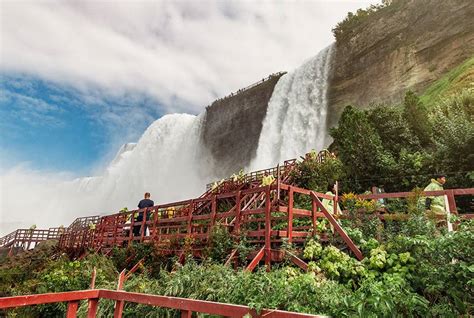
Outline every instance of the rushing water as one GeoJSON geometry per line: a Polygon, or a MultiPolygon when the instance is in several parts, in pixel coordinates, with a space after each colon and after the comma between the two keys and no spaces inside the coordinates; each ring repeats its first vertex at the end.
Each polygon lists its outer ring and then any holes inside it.
{"type": "Polygon", "coordinates": [[[204,184],[212,179],[211,163],[210,159],[200,143],[200,131],[202,123],[202,115],[198,116],[183,114],[174,114],[165,116],[154,122],[145,132],[136,145],[130,145],[124,146],[102,176],[78,179],[72,182],[70,186],[77,189],[78,193],[84,200],[81,205],[81,209],[91,209],[103,211],[117,210],[123,207],[134,208],[145,192],[151,192],[152,198],[157,202],[170,202],[200,195],[204,189],[204,184]]]}
{"type": "Polygon", "coordinates": [[[257,153],[251,164],[249,169],[259,169],[275,165],[283,160],[297,157],[313,149],[319,150],[323,148],[326,136],[327,97],[328,77],[330,69],[330,60],[333,46],[329,46],[314,57],[295,70],[283,76],[276,85],[269,103],[258,144],[257,153]]]}

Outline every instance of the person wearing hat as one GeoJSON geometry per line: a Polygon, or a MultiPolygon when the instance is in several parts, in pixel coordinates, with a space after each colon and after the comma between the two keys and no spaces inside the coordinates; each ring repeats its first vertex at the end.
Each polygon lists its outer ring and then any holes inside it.
{"type": "MultiPolygon", "coordinates": [[[[446,215],[446,209],[444,196],[428,196],[425,200],[425,209],[429,210],[438,215],[446,215]]],[[[429,185],[425,187],[424,191],[442,191],[444,190],[443,186],[446,182],[446,176],[443,174],[438,174],[431,181],[429,185]]]]}

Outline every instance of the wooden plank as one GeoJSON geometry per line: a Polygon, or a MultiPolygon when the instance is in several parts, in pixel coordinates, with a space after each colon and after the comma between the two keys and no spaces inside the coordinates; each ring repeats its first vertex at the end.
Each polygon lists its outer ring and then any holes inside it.
{"type": "Polygon", "coordinates": [[[68,303],[66,317],[69,318],[76,318],[77,316],[77,312],[79,305],[79,301],[77,300],[73,301],[69,301],[68,303]]]}
{"type": "Polygon", "coordinates": [[[60,302],[65,302],[79,300],[83,300],[91,298],[96,298],[100,295],[98,290],[83,290],[81,291],[65,292],[55,293],[51,293],[32,295],[28,295],[8,297],[4,297],[0,298],[0,309],[4,309],[9,308],[51,303],[60,302]]]}
{"type": "Polygon", "coordinates": [[[324,316],[321,316],[283,311],[277,310],[262,310],[260,316],[253,310],[246,306],[191,299],[153,295],[120,291],[101,290],[100,294],[102,298],[117,300],[123,300],[127,302],[131,302],[160,307],[204,313],[228,317],[241,317],[249,313],[254,317],[288,318],[319,318],[324,316]]]}
{"type": "Polygon", "coordinates": [[[302,260],[292,253],[288,251],[285,252],[290,255],[290,258],[293,263],[299,267],[304,271],[307,272],[308,270],[308,264],[302,260]]]}
{"type": "Polygon", "coordinates": [[[258,264],[261,261],[265,254],[265,249],[263,246],[258,252],[256,255],[247,267],[246,270],[252,272],[258,264]]]}
{"type": "Polygon", "coordinates": [[[240,232],[241,214],[241,192],[240,190],[237,194],[236,199],[235,211],[236,215],[235,217],[234,230],[233,228],[234,233],[238,235],[240,232]]]}
{"type": "Polygon", "coordinates": [[[271,264],[271,257],[270,253],[271,245],[271,239],[270,235],[271,227],[271,205],[270,190],[270,186],[267,186],[265,194],[265,219],[266,217],[265,226],[265,264],[267,267],[267,271],[271,270],[270,269],[271,264]]]}
{"type": "MultiPolygon", "coordinates": [[[[116,300],[115,304],[114,313],[114,318],[121,318],[123,314],[124,302],[124,300],[116,300]]],[[[117,286],[117,290],[121,290],[123,289],[123,285],[125,281],[125,268],[119,275],[119,277],[117,286]]]]}
{"type": "Polygon", "coordinates": [[[314,193],[311,193],[311,196],[316,203],[318,207],[324,214],[329,221],[333,226],[334,228],[343,239],[348,246],[358,259],[361,260],[364,258],[360,250],[359,249],[353,242],[347,234],[342,228],[337,221],[326,209],[318,198],[314,193]]]}
{"type": "Polygon", "coordinates": [[[98,304],[99,298],[90,298],[88,302],[88,310],[87,317],[90,318],[95,318],[97,314],[98,308],[98,304]]]}
{"type": "Polygon", "coordinates": [[[289,188],[288,203],[288,221],[287,228],[288,240],[291,245],[292,240],[293,228],[293,217],[294,201],[293,203],[294,197],[294,187],[290,186],[289,188]]]}

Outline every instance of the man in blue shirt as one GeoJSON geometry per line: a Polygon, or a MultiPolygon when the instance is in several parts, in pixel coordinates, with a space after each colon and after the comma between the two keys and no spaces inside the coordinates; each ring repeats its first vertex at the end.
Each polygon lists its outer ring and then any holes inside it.
{"type": "MultiPolygon", "coordinates": [[[[150,193],[146,192],[144,195],[144,199],[142,199],[139,203],[137,208],[142,209],[155,206],[154,205],[154,201],[150,199],[150,193]]],[[[134,236],[139,236],[140,234],[141,225],[135,225],[133,229],[134,236]]],[[[142,222],[143,220],[143,216],[144,212],[139,212],[138,216],[136,217],[135,222],[142,222]]],[[[146,233],[147,228],[147,224],[144,224],[144,233],[146,233]]],[[[147,219],[147,222],[150,218],[150,213],[147,213],[146,221],[147,219]]]]}

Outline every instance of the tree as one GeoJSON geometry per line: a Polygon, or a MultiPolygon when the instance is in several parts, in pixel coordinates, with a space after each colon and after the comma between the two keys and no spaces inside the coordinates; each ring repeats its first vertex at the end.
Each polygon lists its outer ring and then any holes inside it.
{"type": "Polygon", "coordinates": [[[386,149],[395,157],[399,157],[401,149],[404,149],[417,151],[421,150],[421,146],[418,137],[411,132],[409,124],[404,118],[403,109],[399,107],[380,105],[369,110],[368,115],[371,124],[375,128],[381,139],[384,147],[386,149]]]}
{"type": "Polygon", "coordinates": [[[367,113],[348,105],[344,110],[339,121],[338,127],[331,129],[330,133],[334,140],[334,146],[336,147],[340,159],[343,163],[350,178],[353,179],[351,187],[358,187],[351,190],[363,190],[376,183],[378,179],[389,174],[393,169],[395,162],[394,158],[388,151],[384,150],[381,139],[368,119],[367,113]]]}
{"type": "Polygon", "coordinates": [[[416,94],[411,91],[408,91],[405,96],[404,103],[404,116],[411,130],[418,138],[423,146],[429,146],[432,144],[431,135],[431,126],[428,117],[427,112],[425,107],[416,94]]]}

